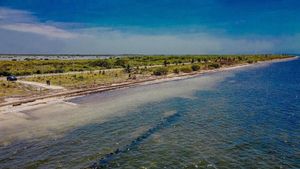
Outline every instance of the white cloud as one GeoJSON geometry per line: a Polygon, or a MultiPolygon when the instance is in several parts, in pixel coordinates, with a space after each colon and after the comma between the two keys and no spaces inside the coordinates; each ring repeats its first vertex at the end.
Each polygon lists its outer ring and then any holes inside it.
{"type": "Polygon", "coordinates": [[[28,11],[20,10],[19,10],[7,8],[0,7],[0,24],[7,23],[12,23],[21,22],[26,23],[35,22],[36,20],[36,18],[32,15],[34,14],[28,11]]]}
{"type": "Polygon", "coordinates": [[[38,22],[38,20],[33,16],[31,12],[21,10],[17,10],[5,8],[0,8],[0,29],[4,29],[14,31],[27,33],[31,33],[40,35],[45,36],[49,38],[58,38],[67,39],[76,37],[76,34],[70,32],[52,25],[48,25],[38,22]]]}
{"type": "Polygon", "coordinates": [[[79,41],[72,41],[66,42],[65,50],[68,52],[74,53],[74,49],[82,53],[110,53],[108,54],[124,53],[159,54],[194,54],[217,53],[258,53],[271,52],[274,48],[274,40],[270,39],[255,39],[237,38],[233,38],[226,36],[214,35],[210,33],[174,34],[165,34],[147,35],[130,33],[107,28],[94,28],[90,29],[82,29],[77,31],[81,34],[79,41]]]}
{"type": "Polygon", "coordinates": [[[300,50],[300,35],[285,37],[264,37],[262,36],[254,38],[249,36],[235,37],[228,35],[224,32],[208,31],[204,30],[186,33],[166,33],[162,32],[154,34],[148,34],[129,32],[130,28],[126,28],[125,31],[112,28],[102,27],[79,29],[79,28],[71,30],[63,29],[64,25],[67,25],[71,23],[56,23],[52,21],[48,21],[41,23],[31,12],[4,8],[0,8],[0,53],[65,53],[88,54],[96,53],[109,54],[134,53],[147,54],[219,54],[242,53],[273,53],[277,52],[281,53],[296,52],[300,50]]]}
{"type": "Polygon", "coordinates": [[[77,36],[73,33],[69,32],[62,29],[57,28],[53,26],[44,25],[40,24],[35,24],[19,23],[15,23],[17,24],[12,24],[0,25],[0,28],[8,30],[31,33],[42,35],[52,38],[63,38],[65,39],[74,38],[77,36]]]}
{"type": "MultiPolygon", "coordinates": [[[[215,36],[209,33],[193,34],[186,35],[182,34],[176,35],[166,35],[162,34],[158,35],[148,35],[129,33],[107,28],[95,28],[91,30],[87,29],[83,30],[79,29],[75,31],[76,36],[72,38],[64,37],[66,38],[49,38],[35,34],[35,36],[29,34],[28,31],[13,31],[10,29],[0,29],[0,53],[61,53],[90,54],[94,53],[111,54],[134,53],[147,54],[216,54],[251,53],[260,53],[281,52],[280,49],[285,48],[285,52],[289,50],[289,48],[285,43],[289,44],[296,39],[292,38],[279,40],[277,39],[266,39],[262,38],[258,39],[244,38],[233,38],[226,36],[215,36]]],[[[47,31],[52,34],[48,36],[63,36],[56,32],[57,35],[53,35],[55,31],[47,31]]],[[[25,30],[23,26],[21,30],[25,30]]],[[[293,46],[293,50],[297,47],[293,46]]],[[[34,31],[37,32],[40,28],[34,31]]]]}

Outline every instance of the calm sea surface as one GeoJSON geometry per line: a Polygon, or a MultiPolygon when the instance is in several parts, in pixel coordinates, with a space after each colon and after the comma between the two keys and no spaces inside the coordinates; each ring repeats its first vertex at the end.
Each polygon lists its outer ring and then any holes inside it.
{"type": "MultiPolygon", "coordinates": [[[[30,118],[17,124],[24,129],[10,130],[0,136],[4,138],[19,135],[9,143],[0,147],[0,168],[84,168],[88,167],[111,168],[240,168],[300,168],[300,59],[291,61],[255,66],[223,72],[215,73],[188,79],[149,85],[91,95],[71,100],[79,106],[57,114],[69,112],[68,116],[64,114],[60,117],[62,122],[51,126],[49,121],[39,121],[38,113],[32,113],[30,118]],[[23,136],[26,127],[30,133],[40,133],[23,136]],[[30,128],[30,123],[40,127],[30,128]]],[[[34,110],[45,112],[45,110],[34,110]]]]}

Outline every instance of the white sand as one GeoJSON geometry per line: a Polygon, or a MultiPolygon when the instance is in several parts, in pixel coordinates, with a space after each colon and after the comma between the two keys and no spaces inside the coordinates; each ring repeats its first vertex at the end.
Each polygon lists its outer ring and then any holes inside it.
{"type": "Polygon", "coordinates": [[[35,87],[48,89],[53,90],[66,90],[65,88],[61,86],[49,85],[41,83],[28,81],[20,80],[18,80],[17,83],[25,84],[26,85],[30,85],[35,87]]]}

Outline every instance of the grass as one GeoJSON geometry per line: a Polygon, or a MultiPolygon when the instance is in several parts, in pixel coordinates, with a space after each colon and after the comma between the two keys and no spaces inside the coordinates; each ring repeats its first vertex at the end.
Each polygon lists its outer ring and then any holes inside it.
{"type": "MultiPolygon", "coordinates": [[[[174,63],[169,61],[174,59],[170,57],[168,61],[159,59],[159,56],[156,61],[162,61],[160,67],[134,66],[127,65],[122,69],[116,69],[97,71],[84,72],[75,74],[64,74],[52,76],[35,76],[27,78],[24,80],[37,82],[45,84],[47,80],[53,85],[62,86],[66,88],[71,89],[87,87],[99,85],[105,85],[115,83],[123,82],[130,79],[139,79],[146,78],[150,76],[159,76],[171,74],[190,73],[194,71],[206,70],[211,69],[216,69],[225,66],[240,64],[254,63],[258,61],[262,61],[283,57],[286,57],[284,56],[273,55],[275,56],[250,56],[240,57],[236,56],[232,57],[227,56],[225,57],[213,57],[208,60],[207,59],[199,60],[195,60],[192,56],[192,61],[184,63],[184,62],[172,64],[174,63]]],[[[137,62],[143,58],[138,57],[134,58],[123,58],[126,59],[133,59],[137,62]]],[[[181,57],[177,56],[175,60],[179,58],[187,59],[185,57],[181,57]]],[[[147,57],[143,59],[148,59],[153,57],[147,57]]],[[[121,59],[116,59],[119,61],[121,59]]]]}
{"type": "Polygon", "coordinates": [[[77,88],[87,87],[97,85],[101,85],[115,83],[127,80],[128,78],[128,74],[121,70],[117,70],[113,71],[107,71],[91,72],[87,73],[71,74],[66,74],[54,76],[50,76],[34,77],[26,78],[27,81],[32,81],[46,84],[46,81],[49,80],[52,85],[56,85],[65,87],[70,89],[77,88]]]}
{"type": "Polygon", "coordinates": [[[168,65],[172,64],[179,65],[185,63],[216,63],[224,65],[225,63],[226,65],[249,62],[250,63],[254,63],[258,61],[270,60],[271,59],[289,57],[285,55],[191,55],[173,56],[163,55],[159,56],[155,56],[129,56],[118,58],[120,57],[113,57],[106,59],[91,59],[69,60],[34,60],[30,59],[19,61],[16,60],[12,61],[0,61],[0,76],[15,75],[29,75],[36,74],[55,73],[59,73],[77,71],[84,71],[99,70],[115,68],[125,68],[129,65],[133,67],[139,66],[168,65]]]}
{"type": "MultiPolygon", "coordinates": [[[[281,58],[286,58],[290,56],[276,55],[233,55],[231,56],[227,55],[223,56],[215,55],[208,56],[196,55],[189,55],[185,56],[139,56],[119,58],[84,60],[39,60],[17,61],[0,61],[0,76],[10,74],[21,75],[66,72],[89,70],[90,71],[73,74],[64,73],[66,74],[43,76],[34,76],[26,77],[24,80],[37,82],[46,84],[47,80],[53,85],[62,86],[68,89],[75,89],[124,82],[128,80],[142,79],[147,78],[150,76],[162,76],[172,74],[179,74],[211,69],[215,69],[226,66],[230,66],[240,64],[255,63],[259,61],[263,61],[281,58]],[[151,67],[151,65],[156,65],[156,67],[151,67]],[[110,69],[112,68],[122,68],[120,69],[110,69]]],[[[18,97],[40,95],[49,92],[49,90],[43,90],[41,91],[34,87],[13,82],[8,82],[4,80],[0,80],[0,102],[9,97],[18,97]]]]}
{"type": "Polygon", "coordinates": [[[30,96],[34,95],[43,94],[47,92],[47,90],[43,90],[41,91],[36,88],[32,87],[33,86],[24,85],[19,83],[13,82],[9,82],[5,80],[0,80],[0,102],[3,102],[4,100],[4,98],[11,97],[17,97],[30,96]]]}

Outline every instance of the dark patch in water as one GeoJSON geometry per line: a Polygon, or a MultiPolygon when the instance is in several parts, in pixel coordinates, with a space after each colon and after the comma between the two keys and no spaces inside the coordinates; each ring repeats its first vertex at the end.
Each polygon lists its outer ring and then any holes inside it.
{"type": "Polygon", "coordinates": [[[99,160],[99,162],[92,165],[87,168],[91,169],[98,169],[105,168],[109,167],[109,162],[116,158],[117,156],[122,154],[128,152],[138,146],[145,140],[151,136],[151,135],[160,130],[167,127],[172,124],[176,122],[180,116],[178,112],[176,112],[176,113],[167,117],[163,118],[163,120],[159,123],[157,124],[153,127],[149,129],[131,142],[131,143],[121,148],[119,148],[112,152],[107,154],[99,160]]]}

